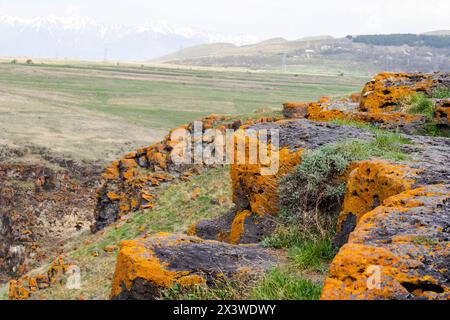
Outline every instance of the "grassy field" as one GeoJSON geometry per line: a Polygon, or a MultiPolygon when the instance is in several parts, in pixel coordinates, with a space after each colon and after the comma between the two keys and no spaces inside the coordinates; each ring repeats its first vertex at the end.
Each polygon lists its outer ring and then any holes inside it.
{"type": "Polygon", "coordinates": [[[85,63],[37,61],[33,64],[12,64],[6,59],[0,62],[0,143],[23,145],[30,144],[47,147],[56,152],[66,154],[79,159],[110,161],[120,154],[144,145],[148,145],[162,138],[168,129],[212,113],[248,115],[259,109],[279,109],[285,100],[299,101],[314,100],[323,95],[338,96],[360,90],[361,86],[367,79],[362,77],[285,74],[206,68],[178,68],[149,65],[85,63]]]}

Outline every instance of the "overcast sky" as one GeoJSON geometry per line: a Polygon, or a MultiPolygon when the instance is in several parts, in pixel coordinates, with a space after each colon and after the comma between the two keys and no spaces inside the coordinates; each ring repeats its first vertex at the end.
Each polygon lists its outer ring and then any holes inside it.
{"type": "Polygon", "coordinates": [[[276,37],[283,37],[289,39],[296,39],[304,36],[321,35],[344,36],[348,34],[399,33],[418,33],[440,29],[450,29],[450,0],[379,0],[375,1],[353,0],[312,0],[308,1],[294,0],[0,0],[0,15],[9,15],[26,18],[51,15],[62,16],[88,16],[100,22],[138,25],[149,21],[162,20],[174,24],[212,32],[243,34],[254,35],[261,39],[276,37]]]}

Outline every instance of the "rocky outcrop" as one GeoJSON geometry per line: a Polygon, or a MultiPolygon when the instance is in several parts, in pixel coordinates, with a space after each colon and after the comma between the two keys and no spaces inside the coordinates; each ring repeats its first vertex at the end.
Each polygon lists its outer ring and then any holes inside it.
{"type": "Polygon", "coordinates": [[[45,274],[33,275],[32,276],[28,275],[23,276],[17,280],[11,280],[9,283],[9,287],[8,298],[11,300],[27,300],[34,294],[40,290],[44,290],[57,283],[61,284],[65,276],[70,275],[70,271],[77,265],[67,261],[65,257],[61,256],[53,261],[45,274]]]}
{"type": "Polygon", "coordinates": [[[398,111],[368,112],[358,111],[358,104],[346,101],[330,102],[322,103],[318,102],[306,103],[284,103],[283,112],[286,118],[295,119],[304,118],[313,121],[317,121],[328,122],[336,120],[346,121],[347,120],[374,125],[380,129],[394,131],[398,130],[405,133],[410,134],[414,133],[424,128],[426,121],[425,117],[421,115],[409,114],[398,111]]]}
{"type": "Polygon", "coordinates": [[[390,73],[380,73],[371,81],[365,85],[362,92],[359,111],[375,113],[393,111],[395,110],[401,100],[415,93],[420,92],[430,95],[436,90],[450,88],[450,74],[446,73],[424,74],[390,73]]]}
{"type": "Polygon", "coordinates": [[[20,276],[44,259],[58,254],[65,239],[78,234],[84,230],[88,230],[93,220],[92,212],[95,204],[94,199],[96,184],[96,175],[100,173],[99,168],[92,165],[81,165],[69,160],[63,161],[58,158],[54,158],[42,150],[32,149],[13,152],[6,152],[7,147],[2,147],[5,156],[0,166],[0,282],[6,281],[12,277],[20,276]],[[28,159],[34,157],[44,158],[40,163],[45,164],[31,164],[28,159]]]}
{"type": "Polygon", "coordinates": [[[436,101],[435,107],[434,118],[437,123],[443,125],[450,127],[450,99],[441,99],[436,101]]]}
{"type": "Polygon", "coordinates": [[[449,269],[450,245],[449,239],[450,225],[450,185],[428,185],[417,189],[409,190],[385,199],[380,206],[365,214],[360,220],[354,232],[351,233],[348,243],[343,246],[331,264],[329,275],[323,288],[322,299],[397,299],[450,299],[449,269]]]}
{"type": "Polygon", "coordinates": [[[112,287],[111,298],[121,300],[137,299],[142,300],[155,299],[159,297],[162,290],[171,288],[175,285],[182,287],[188,287],[193,285],[204,284],[215,285],[218,281],[230,278],[237,279],[244,281],[259,273],[266,271],[275,264],[278,258],[268,250],[257,246],[237,246],[215,241],[206,241],[197,237],[164,233],[158,234],[122,242],[120,251],[117,259],[115,272],[112,287]]]}
{"type": "MultiPolygon", "coordinates": [[[[94,232],[102,229],[130,212],[153,208],[156,187],[175,180],[186,180],[210,167],[216,166],[216,164],[208,164],[206,157],[200,163],[180,164],[173,161],[172,156],[174,149],[180,142],[173,133],[178,129],[185,130],[194,137],[194,123],[189,124],[172,130],[161,142],[128,154],[123,158],[112,163],[105,171],[103,175],[103,183],[97,194],[97,203],[95,211],[95,223],[92,228],[94,232]]],[[[223,116],[212,115],[201,119],[200,135],[209,129],[215,129],[223,132],[227,130],[235,130],[244,125],[249,125],[259,122],[269,122],[275,119],[271,117],[264,117],[256,120],[250,119],[244,122],[240,120],[231,120],[223,116]]],[[[214,136],[201,142],[204,148],[214,145],[214,136]]],[[[192,146],[196,143],[192,138],[192,146]]]]}
{"type": "MultiPolygon", "coordinates": [[[[364,130],[347,126],[342,126],[319,122],[313,122],[303,119],[290,121],[281,121],[273,123],[266,123],[250,126],[246,129],[262,130],[279,130],[279,169],[275,174],[261,175],[261,169],[265,167],[261,163],[251,164],[232,164],[230,173],[232,181],[233,195],[233,201],[236,207],[235,211],[211,221],[201,221],[190,228],[189,232],[202,238],[218,240],[233,243],[256,243],[273,231],[273,217],[279,214],[278,193],[278,182],[285,175],[293,170],[295,166],[301,162],[301,154],[306,150],[314,150],[325,145],[356,138],[362,141],[372,140],[373,134],[364,130]]],[[[237,145],[239,139],[234,141],[237,145]]]]}

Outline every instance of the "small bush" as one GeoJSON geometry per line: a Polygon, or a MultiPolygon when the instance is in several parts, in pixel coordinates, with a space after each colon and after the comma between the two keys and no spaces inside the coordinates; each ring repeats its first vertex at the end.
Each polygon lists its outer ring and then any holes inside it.
{"type": "Polygon", "coordinates": [[[320,297],[322,289],[321,285],[307,279],[302,278],[277,268],[271,271],[259,281],[255,287],[254,287],[250,298],[258,300],[318,300],[320,297]]]}
{"type": "Polygon", "coordinates": [[[351,162],[364,160],[372,157],[376,157],[393,160],[405,160],[409,158],[402,150],[402,145],[411,142],[397,133],[377,132],[373,140],[369,142],[365,142],[358,140],[352,140],[336,144],[325,146],[313,151],[306,151],[302,156],[302,161],[292,173],[286,175],[279,183],[279,200],[283,215],[287,217],[287,223],[293,223],[288,219],[294,217],[295,223],[299,223],[303,230],[316,230],[322,235],[328,233],[334,226],[336,215],[340,211],[342,199],[345,192],[345,182],[341,178],[351,162]]]}
{"type": "Polygon", "coordinates": [[[26,61],[26,65],[27,64],[29,65],[34,64],[32,60],[31,59],[27,59],[26,61]]]}
{"type": "Polygon", "coordinates": [[[15,59],[13,59],[13,61],[12,59],[10,63],[13,64],[17,64],[17,60],[15,59]]]}

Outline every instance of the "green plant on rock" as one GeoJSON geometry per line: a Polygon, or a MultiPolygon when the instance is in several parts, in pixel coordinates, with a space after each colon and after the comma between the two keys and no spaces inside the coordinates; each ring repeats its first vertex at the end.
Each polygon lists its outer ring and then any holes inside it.
{"type": "Polygon", "coordinates": [[[429,121],[433,121],[434,111],[434,101],[426,96],[426,95],[422,93],[418,93],[405,98],[401,103],[401,107],[402,111],[412,114],[418,114],[422,115],[429,121]]]}
{"type": "Polygon", "coordinates": [[[450,89],[441,89],[439,90],[435,90],[437,91],[433,92],[432,97],[438,99],[446,99],[450,98],[450,89]]]}

